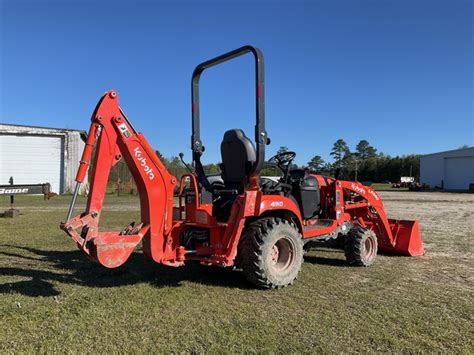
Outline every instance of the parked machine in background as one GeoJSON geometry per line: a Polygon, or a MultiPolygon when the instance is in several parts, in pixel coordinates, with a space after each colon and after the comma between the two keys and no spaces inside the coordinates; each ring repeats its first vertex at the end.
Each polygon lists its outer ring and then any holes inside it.
{"type": "Polygon", "coordinates": [[[401,176],[399,182],[395,183],[392,184],[392,188],[408,188],[410,185],[415,183],[415,177],[413,177],[401,176]]]}
{"type": "Polygon", "coordinates": [[[264,288],[277,288],[287,286],[295,280],[302,266],[304,249],[316,240],[326,240],[345,235],[345,255],[350,265],[368,266],[372,264],[378,251],[413,256],[424,254],[417,222],[388,219],[379,195],[371,188],[355,182],[338,180],[315,174],[307,170],[290,168],[296,153],[285,152],[270,158],[268,163],[281,169],[282,177],[276,181],[259,177],[265,163],[265,146],[271,142],[265,129],[264,90],[264,64],[261,50],[251,46],[245,46],[197,65],[192,76],[192,132],[191,143],[193,160],[192,169],[178,180],[169,173],[143,135],[136,130],[120,108],[116,91],[109,91],[103,95],[94,111],[86,145],[76,179],[77,185],[66,220],[61,227],[88,257],[106,267],[113,268],[124,264],[137,244],[142,241],[145,256],[159,263],[171,266],[180,266],[192,261],[211,266],[231,267],[235,265],[241,268],[249,282],[264,288]],[[204,70],[247,53],[252,54],[255,60],[256,123],[253,142],[241,129],[231,129],[224,133],[221,145],[222,169],[221,178],[208,179],[200,162],[205,150],[200,136],[199,78],[204,70]],[[110,168],[123,158],[128,166],[139,191],[142,221],[125,226],[122,231],[99,231],[99,222],[110,168]],[[94,147],[95,151],[87,207],[84,213],[71,218],[78,189],[84,181],[94,147]],[[178,206],[174,206],[173,191],[178,184],[178,206]]]}

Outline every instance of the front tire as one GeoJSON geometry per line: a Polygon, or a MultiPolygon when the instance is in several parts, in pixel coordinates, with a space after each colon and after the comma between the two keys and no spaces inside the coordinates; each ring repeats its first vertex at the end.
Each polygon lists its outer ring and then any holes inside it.
{"type": "Polygon", "coordinates": [[[372,230],[363,228],[359,226],[351,229],[345,238],[345,247],[344,247],[346,259],[349,264],[355,266],[370,266],[374,261],[376,257],[378,249],[377,237],[372,230]]]}
{"type": "Polygon", "coordinates": [[[301,268],[303,261],[303,241],[301,235],[295,225],[289,221],[284,219],[271,217],[267,217],[256,221],[247,226],[242,235],[242,241],[239,248],[240,258],[244,276],[253,284],[263,288],[281,288],[293,283],[297,276],[301,268]]]}

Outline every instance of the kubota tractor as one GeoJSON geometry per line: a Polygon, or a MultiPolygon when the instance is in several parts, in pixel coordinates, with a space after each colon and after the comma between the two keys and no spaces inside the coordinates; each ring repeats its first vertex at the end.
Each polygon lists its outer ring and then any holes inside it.
{"type": "Polygon", "coordinates": [[[159,263],[178,267],[191,260],[209,266],[240,267],[249,282],[264,288],[279,288],[292,284],[301,269],[304,251],[314,241],[345,238],[345,256],[350,265],[367,266],[372,264],[378,251],[413,256],[423,255],[423,249],[417,222],[387,219],[380,196],[372,189],[356,182],[338,180],[315,174],[305,169],[291,169],[291,163],[295,157],[295,152],[284,152],[271,158],[268,163],[281,169],[283,175],[277,181],[259,176],[265,161],[265,146],[271,142],[265,129],[264,102],[264,65],[261,50],[251,46],[245,46],[197,65],[192,76],[192,134],[191,141],[193,164],[189,174],[183,175],[179,181],[169,173],[143,135],[136,130],[120,108],[116,91],[110,91],[104,94],[93,112],[87,140],[76,178],[77,183],[66,220],[61,227],[89,258],[108,268],[115,268],[125,263],[137,244],[142,241],[145,256],[159,263]],[[199,108],[199,80],[202,72],[211,67],[250,52],[255,59],[255,72],[256,122],[253,143],[240,128],[226,131],[221,144],[221,179],[207,177],[200,160],[205,150],[200,137],[199,108]],[[140,200],[141,220],[138,224],[130,224],[121,231],[99,231],[99,222],[104,196],[111,167],[122,159],[126,162],[137,185],[140,200]],[[94,148],[95,152],[91,173],[90,191],[85,212],[71,219],[80,184],[84,182],[94,148]],[[174,204],[174,190],[178,186],[178,203],[174,204]]]}

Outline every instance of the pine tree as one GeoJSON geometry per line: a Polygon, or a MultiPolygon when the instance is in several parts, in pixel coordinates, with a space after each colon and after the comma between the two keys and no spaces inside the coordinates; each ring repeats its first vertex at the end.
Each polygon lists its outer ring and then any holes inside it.
{"type": "Polygon", "coordinates": [[[357,144],[356,149],[356,154],[359,159],[364,160],[371,158],[376,156],[377,149],[371,146],[367,140],[362,140],[357,144]]]}
{"type": "Polygon", "coordinates": [[[334,159],[335,160],[334,167],[337,168],[342,168],[344,164],[343,163],[343,159],[351,154],[346,142],[342,139],[338,139],[334,144],[332,150],[330,154],[334,159]]]}
{"type": "Polygon", "coordinates": [[[321,156],[317,155],[316,155],[307,163],[309,168],[316,172],[320,172],[325,164],[325,163],[321,156]]]}

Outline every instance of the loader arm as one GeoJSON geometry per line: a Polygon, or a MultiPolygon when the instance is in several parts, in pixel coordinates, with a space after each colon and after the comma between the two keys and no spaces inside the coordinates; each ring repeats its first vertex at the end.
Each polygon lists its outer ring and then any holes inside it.
{"type": "Polygon", "coordinates": [[[120,266],[126,261],[138,243],[143,239],[143,251],[146,256],[157,262],[164,262],[177,259],[169,231],[171,231],[173,203],[173,191],[176,184],[176,178],[168,172],[142,134],[136,132],[120,108],[116,91],[109,91],[102,96],[93,113],[88,136],[76,178],[76,186],[66,222],[61,224],[61,228],[75,241],[80,249],[92,259],[109,268],[120,266]],[[108,180],[111,168],[122,159],[126,162],[135,182],[139,193],[141,213],[141,223],[136,226],[130,225],[120,232],[99,232],[99,222],[108,180]],[[71,218],[80,185],[84,182],[94,151],[94,155],[91,173],[90,190],[85,212],[75,217],[71,218]]]}
{"type": "Polygon", "coordinates": [[[388,219],[381,199],[377,192],[371,188],[363,185],[357,182],[343,181],[337,181],[342,189],[353,192],[363,199],[359,202],[349,204],[345,202],[344,210],[352,215],[352,218],[356,217],[358,221],[363,227],[367,227],[373,230],[377,236],[380,250],[388,253],[415,256],[419,256],[424,254],[424,248],[419,234],[418,221],[398,220],[388,219]]]}

